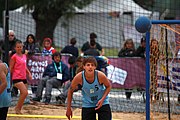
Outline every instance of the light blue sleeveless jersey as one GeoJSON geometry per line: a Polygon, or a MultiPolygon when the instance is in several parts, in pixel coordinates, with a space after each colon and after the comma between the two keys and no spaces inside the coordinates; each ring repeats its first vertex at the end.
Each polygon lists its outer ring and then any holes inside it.
{"type": "MultiPolygon", "coordinates": [[[[96,107],[97,102],[101,99],[103,95],[106,88],[105,87],[105,86],[100,84],[98,80],[98,71],[95,71],[95,76],[94,81],[93,83],[89,83],[86,79],[85,77],[85,73],[83,70],[82,75],[83,82],[82,85],[82,107],[88,108],[91,107],[96,107]]],[[[109,104],[109,99],[107,95],[104,101],[103,105],[108,104],[109,104]]]]}
{"type": "MultiPolygon", "coordinates": [[[[9,107],[11,104],[11,98],[10,85],[10,72],[8,68],[8,72],[8,73],[6,77],[7,83],[8,83],[6,88],[5,89],[1,95],[0,93],[0,108],[5,107],[9,107]]],[[[7,69],[8,67],[6,63],[3,63],[6,65],[7,69]]],[[[0,83],[1,85],[1,81],[0,83]]]]}

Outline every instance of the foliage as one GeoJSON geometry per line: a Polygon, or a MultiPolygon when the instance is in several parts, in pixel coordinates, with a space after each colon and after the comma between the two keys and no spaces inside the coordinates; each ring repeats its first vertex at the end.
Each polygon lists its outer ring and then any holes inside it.
{"type": "MultiPolygon", "coordinates": [[[[2,19],[3,16],[3,11],[7,10],[6,9],[6,1],[8,0],[0,0],[0,27],[4,26],[3,25],[3,20],[2,22],[3,18],[2,19]]],[[[22,1],[21,3],[20,0],[9,0],[9,4],[8,7],[9,5],[9,10],[12,10],[17,8],[23,5],[22,1]]]]}
{"type": "Polygon", "coordinates": [[[169,12],[166,17],[167,18],[174,18],[178,16],[179,16],[180,6],[179,8],[180,4],[180,0],[132,0],[136,3],[143,8],[147,10],[160,12],[161,15],[167,8],[169,11],[169,12]]]}
{"type": "MultiPolygon", "coordinates": [[[[88,5],[94,0],[21,0],[22,4],[24,4],[24,9],[22,10],[30,12],[32,15],[32,16],[36,23],[36,37],[39,41],[41,45],[42,44],[43,38],[46,37],[53,38],[53,34],[56,26],[59,20],[60,19],[61,21],[61,23],[65,22],[75,14],[76,10],[77,9],[81,9],[87,5],[88,5]],[[60,18],[64,17],[61,20],[60,18]],[[65,21],[62,21],[63,20],[65,21]]],[[[17,0],[15,1],[20,1],[18,0],[17,0]]],[[[66,26],[66,24],[63,25],[66,26]]]]}
{"type": "MultiPolygon", "coordinates": [[[[39,21],[40,20],[44,20],[47,19],[48,16],[54,14],[54,17],[59,18],[63,16],[67,18],[71,17],[75,12],[77,8],[80,9],[81,9],[85,6],[91,3],[94,0],[37,0],[22,0],[23,4],[27,5],[25,7],[24,5],[24,10],[31,11],[29,10],[33,11],[33,15],[37,15],[38,13],[38,16],[34,16],[34,18],[37,17],[39,21]]],[[[50,18],[53,19],[55,18],[50,18]]]]}

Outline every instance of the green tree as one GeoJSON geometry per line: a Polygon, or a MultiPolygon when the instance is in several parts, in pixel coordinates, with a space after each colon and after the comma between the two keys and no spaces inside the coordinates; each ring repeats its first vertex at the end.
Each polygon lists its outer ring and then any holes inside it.
{"type": "MultiPolygon", "coordinates": [[[[77,8],[81,9],[87,5],[88,5],[94,0],[24,0],[20,1],[25,5],[24,10],[29,11],[31,10],[32,12],[31,11],[32,16],[35,21],[36,25],[36,37],[39,41],[41,45],[44,37],[48,37],[53,38],[53,35],[54,31],[59,19],[63,17],[66,20],[73,16],[75,14],[76,8],[77,8]]],[[[16,0],[18,1],[20,0],[16,0]]]]}
{"type": "MultiPolygon", "coordinates": [[[[3,25],[3,10],[4,12],[6,8],[5,7],[6,0],[0,0],[0,27],[4,26],[3,25]]],[[[22,3],[17,0],[18,1],[13,0],[9,0],[9,10],[13,10],[23,5],[22,3]]]]}
{"type": "MultiPolygon", "coordinates": [[[[8,0],[9,2],[9,10],[11,10],[19,8],[20,6],[24,6],[23,8],[24,11],[28,11],[32,16],[35,21],[36,25],[36,37],[39,41],[41,45],[42,43],[42,41],[44,37],[48,37],[53,38],[53,35],[54,31],[59,19],[63,16],[66,21],[75,14],[76,8],[77,8],[81,9],[87,5],[88,5],[94,0],[8,0]],[[32,12],[29,12],[30,11],[32,12]]],[[[0,0],[0,26],[2,27],[3,20],[2,16],[3,12],[5,9],[5,1],[7,0],[0,0]]]]}
{"type": "Polygon", "coordinates": [[[168,13],[165,17],[168,19],[175,19],[175,18],[180,16],[180,0],[132,0],[136,3],[143,8],[147,10],[160,12],[160,15],[163,14],[166,9],[168,9],[168,13]]]}

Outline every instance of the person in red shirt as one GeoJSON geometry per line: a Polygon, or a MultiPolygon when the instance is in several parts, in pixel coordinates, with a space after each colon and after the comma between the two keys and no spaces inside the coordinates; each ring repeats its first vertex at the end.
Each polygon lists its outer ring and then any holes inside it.
{"type": "Polygon", "coordinates": [[[22,53],[23,47],[23,46],[22,42],[18,40],[17,42],[16,40],[15,47],[16,53],[13,55],[12,56],[10,60],[10,69],[12,80],[13,85],[20,90],[20,96],[16,106],[15,105],[15,110],[16,114],[22,114],[21,111],[24,101],[28,94],[26,74],[27,75],[29,76],[29,80],[32,80],[32,76],[30,72],[26,66],[26,62],[27,58],[25,54],[22,53]]]}
{"type": "Polygon", "coordinates": [[[55,53],[56,51],[54,47],[52,47],[52,40],[49,38],[44,38],[43,45],[44,49],[43,47],[42,55],[51,55],[55,53]]]}

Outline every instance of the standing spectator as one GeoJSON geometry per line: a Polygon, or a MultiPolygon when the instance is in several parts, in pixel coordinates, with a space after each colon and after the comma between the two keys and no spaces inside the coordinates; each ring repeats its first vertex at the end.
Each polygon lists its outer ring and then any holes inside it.
{"type": "Polygon", "coordinates": [[[6,120],[7,115],[9,106],[10,106],[11,100],[10,84],[10,72],[6,63],[2,63],[1,59],[0,62],[0,72],[1,70],[0,75],[0,120],[6,120]]]}
{"type": "Polygon", "coordinates": [[[20,90],[20,96],[16,106],[15,107],[15,111],[17,114],[21,114],[21,110],[25,99],[27,97],[28,93],[27,86],[28,88],[27,83],[26,74],[28,74],[30,80],[32,80],[32,78],[31,74],[26,65],[26,59],[27,59],[25,54],[22,53],[23,47],[23,46],[22,42],[18,40],[17,42],[16,40],[15,49],[16,53],[13,55],[12,56],[10,60],[10,70],[12,78],[13,85],[20,90]]]}
{"type": "Polygon", "coordinates": [[[52,46],[52,40],[49,38],[44,38],[43,45],[44,49],[43,47],[42,55],[51,55],[56,52],[55,48],[53,47],[52,46]]]}
{"type": "MultiPolygon", "coordinates": [[[[134,43],[132,39],[127,39],[124,44],[123,48],[119,51],[118,56],[121,57],[135,57],[135,50],[134,43]]],[[[133,89],[129,89],[127,88],[125,89],[126,93],[125,91],[126,99],[129,100],[130,99],[132,92],[129,91],[133,89]]]]}
{"type": "Polygon", "coordinates": [[[135,50],[134,43],[132,39],[127,39],[124,44],[123,48],[119,51],[118,56],[121,57],[134,57],[135,55],[135,50]]]}
{"type": "Polygon", "coordinates": [[[100,55],[104,55],[104,50],[100,44],[96,42],[97,35],[95,33],[91,33],[90,36],[90,42],[88,41],[85,43],[83,45],[81,49],[81,53],[84,54],[85,51],[89,49],[90,49],[90,44],[92,40],[94,42],[95,40],[95,45],[96,43],[95,47],[97,50],[101,52],[100,55]]]}
{"type": "Polygon", "coordinates": [[[82,120],[96,120],[96,112],[98,115],[98,119],[101,120],[110,120],[112,119],[111,108],[110,108],[108,95],[111,89],[111,85],[105,74],[100,71],[96,70],[97,62],[95,58],[93,57],[88,57],[83,59],[83,66],[84,70],[76,75],[72,81],[70,88],[68,92],[68,97],[66,115],[69,120],[70,120],[72,116],[71,104],[72,100],[73,92],[76,91],[78,86],[81,85],[82,87],[82,120]]]}
{"type": "Polygon", "coordinates": [[[158,87],[157,78],[157,65],[160,55],[159,47],[158,42],[156,39],[152,39],[150,43],[150,65],[151,63],[150,70],[151,74],[150,79],[150,98],[152,103],[153,98],[153,96],[155,100],[159,100],[159,93],[157,91],[157,85],[158,87]]]}
{"type": "Polygon", "coordinates": [[[100,54],[98,50],[96,48],[96,44],[95,39],[92,39],[90,42],[90,48],[85,51],[84,52],[84,56],[100,56],[100,54]]]}
{"type": "Polygon", "coordinates": [[[44,87],[46,87],[45,96],[45,104],[49,104],[51,99],[51,94],[52,88],[57,88],[61,87],[63,83],[69,80],[69,73],[68,66],[61,61],[61,54],[59,52],[55,52],[52,56],[53,62],[47,66],[43,74],[43,76],[41,80],[39,82],[37,90],[36,97],[31,100],[36,101],[40,102],[40,101],[42,98],[42,94],[44,87]]]}
{"type": "Polygon", "coordinates": [[[139,47],[137,48],[136,52],[136,56],[139,57],[145,58],[145,54],[146,46],[146,42],[145,38],[141,38],[141,43],[139,47]]]}
{"type": "MultiPolygon", "coordinates": [[[[12,30],[9,30],[9,42],[8,40],[9,49],[8,47],[9,55],[13,55],[15,52],[15,48],[14,50],[15,44],[18,39],[16,39],[15,34],[16,33],[12,30]]],[[[5,40],[3,45],[2,48],[5,54],[5,47],[4,49],[5,45],[5,40]]]]}
{"type": "MultiPolygon", "coordinates": [[[[9,38],[8,42],[9,48],[8,49],[10,58],[16,51],[15,50],[15,44],[17,40],[18,42],[18,39],[16,39],[15,32],[13,30],[9,30],[9,38]]],[[[12,92],[12,96],[15,96],[15,98],[18,94],[18,89],[15,87],[13,87],[12,92]]],[[[6,45],[5,40],[2,46],[3,57],[4,55],[5,57],[5,45],[6,47],[5,43],[6,45]]]]}
{"type": "Polygon", "coordinates": [[[40,50],[39,46],[36,42],[35,36],[33,34],[29,34],[27,37],[25,42],[24,43],[24,47],[25,53],[29,55],[33,55],[35,53],[39,53],[40,51],[40,50]]]}
{"type": "Polygon", "coordinates": [[[65,46],[61,51],[61,53],[67,53],[71,54],[77,58],[79,56],[79,52],[77,47],[75,47],[76,42],[77,42],[75,38],[71,38],[70,43],[70,45],[65,46]]]}

